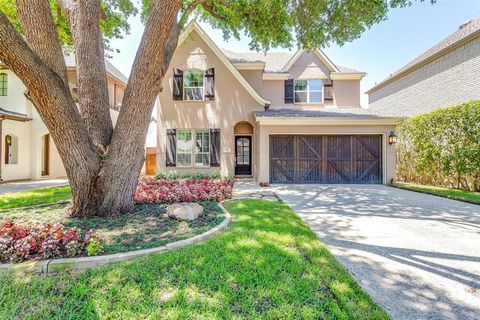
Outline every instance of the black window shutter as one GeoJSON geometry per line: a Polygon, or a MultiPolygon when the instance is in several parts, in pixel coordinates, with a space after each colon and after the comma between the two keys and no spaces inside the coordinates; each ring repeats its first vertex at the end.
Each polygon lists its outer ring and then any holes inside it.
{"type": "Polygon", "coordinates": [[[179,69],[174,68],[173,71],[173,100],[183,100],[183,71],[179,69]]]}
{"type": "Polygon", "coordinates": [[[284,102],[287,103],[294,103],[294,81],[293,79],[289,79],[284,81],[284,102]]]}
{"type": "Polygon", "coordinates": [[[214,100],[214,68],[210,68],[205,71],[205,83],[204,87],[205,93],[205,100],[214,100]]]}
{"type": "Polygon", "coordinates": [[[176,165],[176,130],[174,129],[167,129],[166,150],[166,166],[169,167],[175,167],[176,165]]]}
{"type": "Polygon", "coordinates": [[[211,143],[210,152],[210,166],[213,167],[219,167],[220,165],[220,129],[211,129],[210,132],[210,139],[211,143]]]}

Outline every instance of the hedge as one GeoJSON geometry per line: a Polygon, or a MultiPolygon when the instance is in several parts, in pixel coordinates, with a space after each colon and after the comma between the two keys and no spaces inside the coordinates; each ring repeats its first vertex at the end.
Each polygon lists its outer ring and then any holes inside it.
{"type": "Polygon", "coordinates": [[[410,118],[401,125],[398,130],[397,157],[397,180],[400,181],[455,188],[473,191],[480,191],[480,101],[473,101],[464,104],[434,111],[430,113],[410,118]]]}

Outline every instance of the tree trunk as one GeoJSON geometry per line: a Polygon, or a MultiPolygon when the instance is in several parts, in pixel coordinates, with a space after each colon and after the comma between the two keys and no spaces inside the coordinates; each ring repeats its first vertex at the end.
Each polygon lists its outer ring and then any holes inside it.
{"type": "Polygon", "coordinates": [[[71,214],[76,217],[89,217],[95,215],[108,217],[134,211],[133,197],[144,158],[144,145],[154,103],[160,90],[163,78],[177,44],[179,30],[176,19],[182,0],[153,0],[151,10],[125,93],[116,127],[112,134],[110,118],[105,116],[109,111],[101,37],[98,26],[99,0],[94,2],[66,0],[60,1],[70,17],[74,45],[80,55],[77,61],[80,92],[80,113],[70,91],[66,79],[64,61],[60,59],[58,46],[43,45],[40,38],[48,39],[49,44],[58,41],[53,25],[52,17],[44,1],[40,10],[34,11],[25,0],[18,0],[18,6],[25,6],[19,12],[25,31],[30,33],[26,42],[0,10],[0,58],[22,81],[28,89],[28,95],[49,130],[61,157],[72,189],[71,214]],[[36,36],[34,26],[47,25],[41,37],[36,36]],[[36,15],[34,20],[28,15],[36,15]]]}

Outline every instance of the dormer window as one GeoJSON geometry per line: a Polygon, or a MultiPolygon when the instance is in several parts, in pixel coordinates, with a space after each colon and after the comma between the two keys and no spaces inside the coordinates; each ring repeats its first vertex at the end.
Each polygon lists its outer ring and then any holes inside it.
{"type": "Polygon", "coordinates": [[[323,103],[323,80],[294,80],[294,103],[323,103]]]}
{"type": "Polygon", "coordinates": [[[5,73],[0,73],[0,96],[7,96],[8,86],[8,75],[5,73]]]}
{"type": "Polygon", "coordinates": [[[183,76],[184,84],[184,100],[191,101],[204,100],[204,72],[200,70],[194,69],[184,70],[183,76]]]}

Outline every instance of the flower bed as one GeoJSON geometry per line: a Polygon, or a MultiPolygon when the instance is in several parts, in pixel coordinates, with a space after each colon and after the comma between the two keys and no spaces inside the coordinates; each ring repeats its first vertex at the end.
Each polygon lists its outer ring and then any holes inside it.
{"type": "Polygon", "coordinates": [[[18,262],[35,259],[48,259],[62,257],[73,257],[85,255],[98,255],[102,250],[102,246],[100,240],[93,232],[88,232],[83,238],[79,229],[72,227],[66,228],[60,224],[54,224],[46,223],[39,227],[22,225],[16,224],[10,220],[0,225],[0,262],[4,263],[11,262],[18,262]]]}
{"type": "Polygon", "coordinates": [[[176,176],[174,177],[158,176],[154,178],[150,177],[144,177],[140,178],[135,195],[135,202],[138,204],[158,204],[182,202],[217,201],[222,201],[226,199],[230,199],[232,195],[233,181],[232,179],[207,176],[181,177],[176,176]]]}

